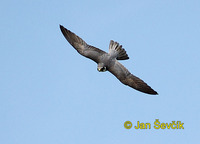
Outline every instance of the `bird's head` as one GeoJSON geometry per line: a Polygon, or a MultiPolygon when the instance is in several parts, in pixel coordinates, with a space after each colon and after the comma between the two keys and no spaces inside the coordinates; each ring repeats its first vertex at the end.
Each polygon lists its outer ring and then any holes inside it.
{"type": "Polygon", "coordinates": [[[106,66],[102,63],[99,63],[97,69],[99,72],[103,72],[107,71],[107,70],[106,66]]]}

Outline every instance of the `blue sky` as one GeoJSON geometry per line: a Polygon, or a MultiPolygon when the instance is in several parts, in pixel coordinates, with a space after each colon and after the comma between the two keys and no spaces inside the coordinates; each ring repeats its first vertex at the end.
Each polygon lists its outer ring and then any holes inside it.
{"type": "Polygon", "coordinates": [[[200,2],[196,0],[187,1],[173,0],[160,1],[156,0],[123,0],[119,1],[109,0],[103,0],[99,1],[91,0],[80,1],[76,0],[71,1],[67,0],[45,1],[36,0],[32,1],[22,0],[16,1],[9,0],[1,2],[0,7],[1,22],[0,27],[0,63],[1,67],[0,74],[0,144],[34,144],[38,143],[59,144],[69,143],[74,144],[93,143],[97,144],[124,143],[130,144],[135,143],[144,144],[149,143],[160,144],[179,143],[186,144],[199,142],[200,124],[199,88],[200,58],[200,2]],[[81,37],[88,43],[107,51],[110,39],[120,42],[131,58],[127,61],[120,62],[135,75],[142,79],[158,92],[159,96],[151,96],[137,91],[122,84],[109,72],[98,73],[96,63],[79,55],[64,38],[59,29],[60,23],[81,37]],[[181,121],[184,125],[184,129],[161,129],[157,130],[153,128],[155,119],[159,118],[160,122],[169,123],[173,121],[181,121]],[[128,130],[124,128],[123,123],[128,120],[135,125],[137,121],[153,124],[151,129],[137,130],[133,128],[128,130]]]}

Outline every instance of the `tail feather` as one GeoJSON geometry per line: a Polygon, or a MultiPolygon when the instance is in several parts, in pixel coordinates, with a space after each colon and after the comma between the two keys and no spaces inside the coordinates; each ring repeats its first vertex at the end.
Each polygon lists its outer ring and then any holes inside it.
{"type": "Polygon", "coordinates": [[[125,50],[125,49],[122,48],[122,45],[118,44],[120,43],[114,42],[112,39],[110,42],[109,49],[109,53],[113,55],[115,57],[116,57],[117,60],[125,60],[129,59],[129,58],[125,50]]]}

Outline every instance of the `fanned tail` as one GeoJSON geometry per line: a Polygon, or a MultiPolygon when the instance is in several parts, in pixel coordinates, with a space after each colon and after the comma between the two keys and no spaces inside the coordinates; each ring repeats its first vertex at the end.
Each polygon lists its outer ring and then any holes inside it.
{"type": "Polygon", "coordinates": [[[115,56],[117,60],[125,60],[129,59],[129,58],[125,50],[125,49],[122,48],[122,44],[121,46],[118,42],[114,42],[112,39],[110,42],[109,48],[109,52],[114,58],[115,56]]]}

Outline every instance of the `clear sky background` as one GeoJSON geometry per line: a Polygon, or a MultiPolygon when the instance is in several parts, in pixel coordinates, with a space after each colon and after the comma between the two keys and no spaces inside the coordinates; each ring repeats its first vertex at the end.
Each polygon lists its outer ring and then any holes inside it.
{"type": "Polygon", "coordinates": [[[141,144],[151,143],[158,144],[186,144],[198,142],[200,133],[200,108],[199,103],[200,75],[200,1],[196,0],[183,1],[179,0],[142,0],[138,1],[134,0],[78,0],[51,0],[47,1],[39,0],[8,0],[0,2],[0,84],[0,144],[90,144],[108,144],[112,143],[119,144],[125,143],[130,144],[136,143],[141,144]],[[109,72],[98,73],[96,63],[79,55],[65,39],[59,29],[59,24],[61,24],[81,37],[88,43],[108,52],[108,46],[111,39],[119,42],[126,50],[131,59],[120,62],[135,75],[142,79],[158,92],[158,97],[144,94],[122,84],[109,72]],[[180,121],[184,123],[184,129],[161,129],[157,130],[153,128],[155,119],[167,123],[174,121],[180,121]],[[137,121],[152,123],[151,129],[137,130],[133,128],[128,130],[124,128],[123,123],[128,120],[135,125],[137,121]]]}

